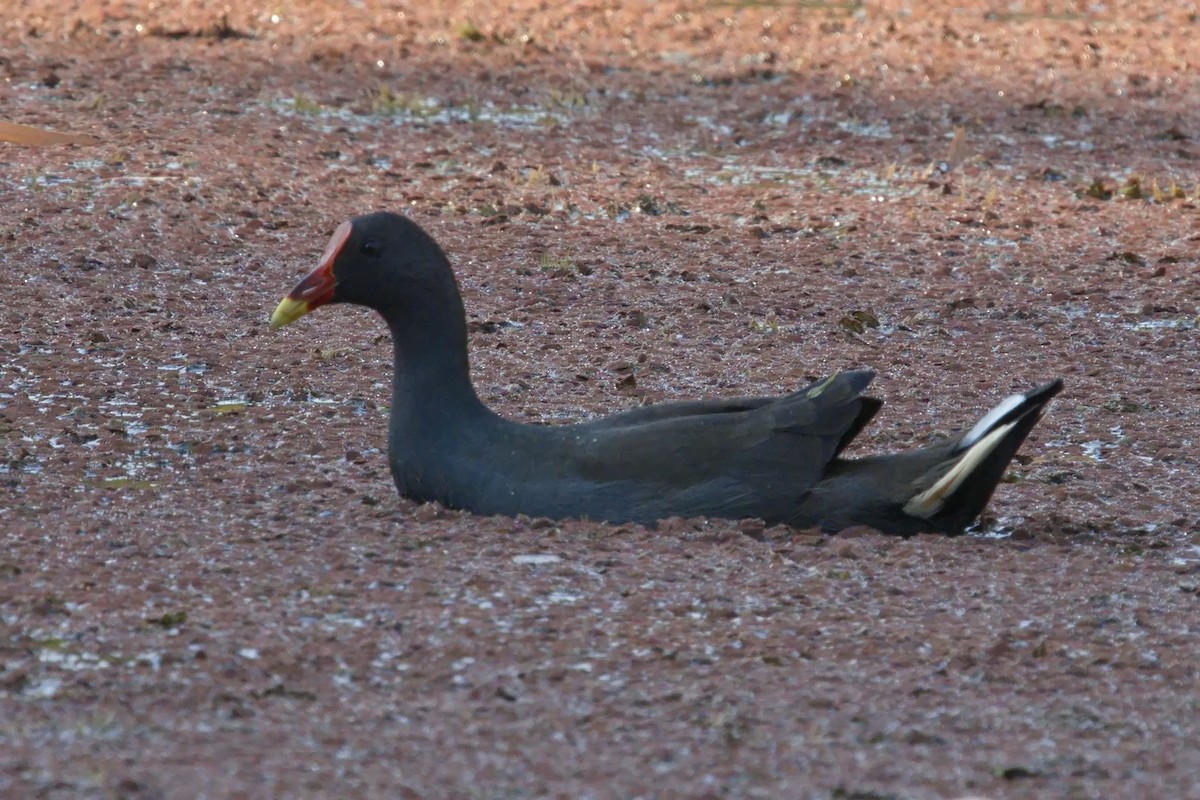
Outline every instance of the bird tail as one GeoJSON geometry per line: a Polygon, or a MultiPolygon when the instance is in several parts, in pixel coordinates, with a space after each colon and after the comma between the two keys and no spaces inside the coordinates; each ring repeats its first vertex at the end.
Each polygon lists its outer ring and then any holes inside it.
{"type": "Polygon", "coordinates": [[[987,503],[1014,455],[1029,433],[1040,419],[1047,403],[1064,388],[1061,380],[1056,380],[1024,393],[1009,396],[986,414],[954,445],[941,467],[946,471],[928,487],[909,499],[903,507],[904,514],[926,521],[946,532],[960,532],[978,517],[987,503]]]}

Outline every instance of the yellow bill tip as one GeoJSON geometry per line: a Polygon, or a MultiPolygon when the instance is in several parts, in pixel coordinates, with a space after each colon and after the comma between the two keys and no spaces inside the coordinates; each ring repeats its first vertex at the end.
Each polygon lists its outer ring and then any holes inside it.
{"type": "Polygon", "coordinates": [[[308,313],[311,309],[307,302],[285,297],[277,306],[271,315],[269,325],[271,330],[277,330],[295,321],[308,313]]]}

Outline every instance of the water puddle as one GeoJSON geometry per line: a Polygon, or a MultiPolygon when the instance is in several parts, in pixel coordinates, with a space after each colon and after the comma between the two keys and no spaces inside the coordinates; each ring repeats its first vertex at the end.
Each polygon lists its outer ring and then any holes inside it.
{"type": "MultiPolygon", "coordinates": [[[[892,165],[881,169],[858,169],[844,168],[836,164],[815,163],[806,165],[774,165],[749,162],[745,157],[729,156],[707,165],[697,165],[685,168],[683,172],[686,179],[693,182],[736,187],[794,187],[810,191],[847,195],[868,196],[872,202],[885,202],[891,198],[910,197],[928,192],[926,170],[892,165]]],[[[650,146],[642,149],[657,158],[694,158],[694,154],[682,153],[673,154],[650,146]]]]}
{"type": "Polygon", "coordinates": [[[842,120],[837,123],[838,129],[846,133],[856,136],[875,139],[888,139],[893,138],[889,123],[885,121],[876,123],[867,123],[851,120],[842,120]]]}
{"type": "Polygon", "coordinates": [[[517,129],[570,124],[586,105],[564,99],[546,104],[512,105],[501,106],[491,101],[456,105],[434,96],[395,95],[375,97],[375,113],[363,114],[349,108],[327,106],[303,97],[274,98],[262,101],[263,107],[283,117],[314,120],[325,133],[343,126],[357,132],[372,128],[399,125],[439,126],[465,124],[480,124],[517,129]]]}
{"type": "Polygon", "coordinates": [[[1068,319],[1093,319],[1106,327],[1117,327],[1127,330],[1143,332],[1153,332],[1183,330],[1195,330],[1200,327],[1200,317],[1188,316],[1133,320],[1130,316],[1142,316],[1138,311],[1125,314],[1107,312],[1095,312],[1086,306],[1077,304],[1061,306],[1047,306],[1049,312],[1061,314],[1068,319]]]}
{"type": "Polygon", "coordinates": [[[1185,317],[1183,318],[1153,319],[1122,323],[1124,327],[1140,331],[1179,330],[1194,330],[1200,327],[1200,318],[1185,317]]]}

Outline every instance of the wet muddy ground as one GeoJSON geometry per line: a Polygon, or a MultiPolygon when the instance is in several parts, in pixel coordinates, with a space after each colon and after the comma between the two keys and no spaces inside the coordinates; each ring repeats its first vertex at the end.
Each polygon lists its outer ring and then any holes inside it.
{"type": "Polygon", "coordinates": [[[181,12],[128,2],[80,0],[51,15],[37,2],[11,2],[0,26],[0,119],[98,135],[94,147],[0,148],[0,790],[4,797],[773,797],[837,798],[1200,797],[1200,555],[1199,460],[1200,25],[1191,4],[871,3],[847,10],[790,4],[608,3],[198,3],[181,12]],[[680,397],[782,392],[837,369],[872,366],[885,406],[856,451],[902,450],[969,423],[1004,395],[1061,375],[1068,387],[1022,450],[975,536],[895,540],[861,529],[830,537],[714,520],[672,520],[657,529],[477,517],[397,500],[385,464],[390,347],[380,323],[364,310],[330,307],[275,335],[264,324],[275,302],[315,261],[339,221],[379,207],[407,211],[451,253],[469,309],[474,377],[484,400],[510,417],[555,422],[680,397]]]}

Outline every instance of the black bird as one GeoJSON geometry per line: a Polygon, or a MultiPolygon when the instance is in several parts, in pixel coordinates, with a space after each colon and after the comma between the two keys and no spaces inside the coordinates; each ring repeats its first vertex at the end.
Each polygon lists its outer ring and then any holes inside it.
{"type": "Polygon", "coordinates": [[[469,376],[466,318],[460,293],[446,255],[433,239],[409,218],[382,211],[345,222],[336,230],[319,263],[274,310],[269,323],[276,330],[326,303],[353,303],[377,310],[389,326],[394,344],[393,392],[388,440],[390,470],[401,496],[487,515],[525,515],[651,524],[665,517],[760,518],[768,523],[835,530],[861,524],[898,536],[933,530],[958,535],[979,516],[1014,454],[1063,384],[1060,379],[1005,399],[964,434],[910,452],[857,459],[842,458],[842,452],[880,409],[882,401],[862,395],[875,374],[866,370],[845,371],[783,396],[701,400],[652,405],[573,425],[522,424],[499,417],[479,400],[469,376]]]}

